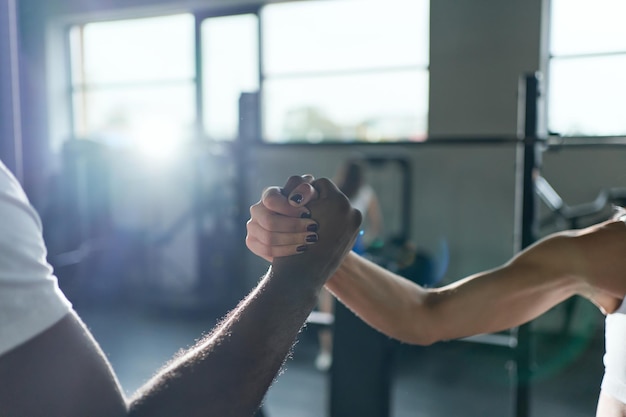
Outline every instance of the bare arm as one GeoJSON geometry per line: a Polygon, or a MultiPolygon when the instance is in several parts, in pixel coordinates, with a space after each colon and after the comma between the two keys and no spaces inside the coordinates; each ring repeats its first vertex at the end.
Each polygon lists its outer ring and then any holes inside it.
{"type": "Polygon", "coordinates": [[[51,267],[45,262],[46,252],[40,220],[17,181],[0,162],[0,343],[3,352],[0,356],[0,416],[7,417],[113,417],[126,415],[126,405],[118,383],[106,359],[88,331],[57,290],[51,267]]]}
{"type": "Polygon", "coordinates": [[[174,360],[134,396],[130,406],[130,416],[251,416],[259,407],[266,391],[281,367],[304,321],[315,303],[316,286],[310,284],[313,271],[308,272],[292,266],[281,267],[277,265],[269,270],[258,287],[207,337],[190,350],[174,360]]]}
{"type": "Polygon", "coordinates": [[[521,324],[539,316],[555,305],[584,289],[584,283],[577,277],[568,273],[550,260],[552,249],[548,249],[549,243],[544,243],[498,268],[471,276],[441,288],[425,289],[354,254],[350,255],[339,270],[327,284],[328,289],[371,326],[401,341],[417,344],[430,344],[438,341],[503,330],[521,324]]]}
{"type": "MultiPolygon", "coordinates": [[[[442,288],[425,289],[354,254],[349,255],[327,286],[339,299],[372,326],[393,337],[410,343],[427,344],[442,340],[501,330],[521,324],[538,316],[557,304],[575,294],[583,295],[595,303],[607,313],[615,310],[626,293],[626,224],[618,221],[609,221],[580,231],[571,231],[553,235],[539,242],[500,267],[474,275],[442,288]]],[[[265,208],[271,213],[285,213],[286,200],[266,200],[265,208]]],[[[297,188],[298,192],[305,192],[301,205],[315,198],[314,193],[306,194],[306,188],[297,188]]],[[[256,215],[265,216],[267,212],[259,211],[256,215]]],[[[256,253],[260,248],[250,247],[256,253]]],[[[262,248],[267,254],[270,249],[262,248]]]]}
{"type": "Polygon", "coordinates": [[[97,417],[126,416],[126,404],[117,382],[103,354],[84,326],[74,314],[70,314],[44,332],[0,357],[0,414],[4,417],[80,417],[84,416],[97,417]]]}
{"type": "MultiPolygon", "coordinates": [[[[258,407],[289,351],[300,328],[316,302],[317,295],[325,280],[337,266],[328,262],[333,258],[327,254],[315,254],[312,250],[312,255],[277,260],[259,285],[227,318],[214,332],[195,347],[173,361],[140,391],[130,403],[130,416],[251,416],[258,407]]],[[[4,417],[111,417],[127,415],[126,402],[108,362],[87,330],[74,314],[70,314],[48,330],[0,357],[0,415],[4,417]]]]}
{"type": "Polygon", "coordinates": [[[174,415],[189,416],[248,416],[253,414],[283,363],[302,325],[316,303],[318,294],[325,282],[335,271],[354,241],[361,220],[359,212],[351,208],[349,202],[329,181],[322,179],[314,183],[320,190],[320,198],[308,206],[312,214],[320,216],[318,238],[336,243],[331,247],[313,245],[300,256],[274,259],[274,263],[259,285],[224,321],[213,333],[194,348],[163,369],[147,387],[136,396],[131,405],[130,416],[170,417],[174,415]]]}
{"type": "MultiPolygon", "coordinates": [[[[288,353],[300,328],[316,302],[318,294],[327,278],[334,273],[353,242],[361,220],[359,212],[351,208],[347,199],[329,181],[321,179],[314,184],[320,189],[318,200],[303,212],[314,213],[324,220],[318,223],[306,218],[307,224],[315,224],[321,238],[336,243],[331,247],[313,247],[302,256],[277,259],[254,291],[206,338],[193,348],[174,360],[160,372],[137,394],[128,407],[109,364],[91,335],[74,313],[69,314],[40,334],[0,356],[0,415],[4,417],[45,417],[186,416],[250,416],[255,412],[288,353]]],[[[24,235],[40,243],[40,237],[35,230],[24,235]]],[[[317,234],[305,229],[307,236],[317,234]]],[[[33,262],[47,271],[47,266],[33,262]]]]}
{"type": "Polygon", "coordinates": [[[626,405],[620,401],[603,391],[601,391],[598,402],[596,413],[596,417],[626,417],[626,405]]]}

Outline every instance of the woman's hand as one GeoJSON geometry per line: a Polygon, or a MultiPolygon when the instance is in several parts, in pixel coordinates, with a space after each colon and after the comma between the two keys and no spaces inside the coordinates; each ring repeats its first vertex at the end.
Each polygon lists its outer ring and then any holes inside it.
{"type": "Polygon", "coordinates": [[[311,213],[305,205],[318,198],[318,191],[311,185],[315,178],[309,175],[290,177],[284,187],[271,186],[265,189],[262,194],[261,200],[250,208],[251,217],[247,224],[246,246],[255,254],[271,262],[277,257],[299,254],[307,250],[309,246],[317,242],[318,223],[311,218],[311,213]]]}

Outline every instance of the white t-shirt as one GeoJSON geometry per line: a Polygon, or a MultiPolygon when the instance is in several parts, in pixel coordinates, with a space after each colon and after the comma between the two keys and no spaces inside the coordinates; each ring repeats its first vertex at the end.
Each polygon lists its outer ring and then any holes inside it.
{"type": "Polygon", "coordinates": [[[604,358],[605,372],[601,387],[603,391],[621,402],[626,403],[626,299],[616,312],[606,315],[605,330],[605,341],[606,351],[604,358]]]}
{"type": "Polygon", "coordinates": [[[46,259],[46,248],[43,240],[41,220],[29,202],[23,190],[15,178],[0,161],[0,355],[18,346],[52,326],[71,311],[71,305],[60,290],[52,269],[46,259]]]}

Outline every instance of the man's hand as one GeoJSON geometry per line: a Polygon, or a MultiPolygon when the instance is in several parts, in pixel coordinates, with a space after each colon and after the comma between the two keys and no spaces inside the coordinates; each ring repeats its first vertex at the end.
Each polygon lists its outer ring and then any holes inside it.
{"type": "Polygon", "coordinates": [[[306,253],[307,258],[319,263],[313,267],[319,267],[324,264],[329,268],[330,273],[335,270],[352,247],[361,222],[361,212],[352,208],[346,196],[328,179],[314,180],[310,175],[301,176],[291,176],[283,188],[270,187],[265,190],[261,200],[251,208],[251,218],[247,225],[248,235],[245,243],[253,253],[271,262],[280,257],[306,253]]]}

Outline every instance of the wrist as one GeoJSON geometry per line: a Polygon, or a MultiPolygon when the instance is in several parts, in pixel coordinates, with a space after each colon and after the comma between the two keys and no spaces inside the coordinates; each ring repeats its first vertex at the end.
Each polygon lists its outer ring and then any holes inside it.
{"type": "Polygon", "coordinates": [[[303,255],[275,258],[270,267],[268,274],[272,280],[281,285],[284,289],[288,291],[319,292],[323,286],[327,277],[327,273],[318,268],[301,261],[302,257],[307,255],[303,255]]]}
{"type": "Polygon", "coordinates": [[[345,257],[340,265],[333,275],[329,278],[326,284],[329,288],[337,285],[341,285],[341,281],[342,282],[352,277],[357,276],[358,265],[358,261],[359,255],[352,251],[350,251],[345,257]]]}

